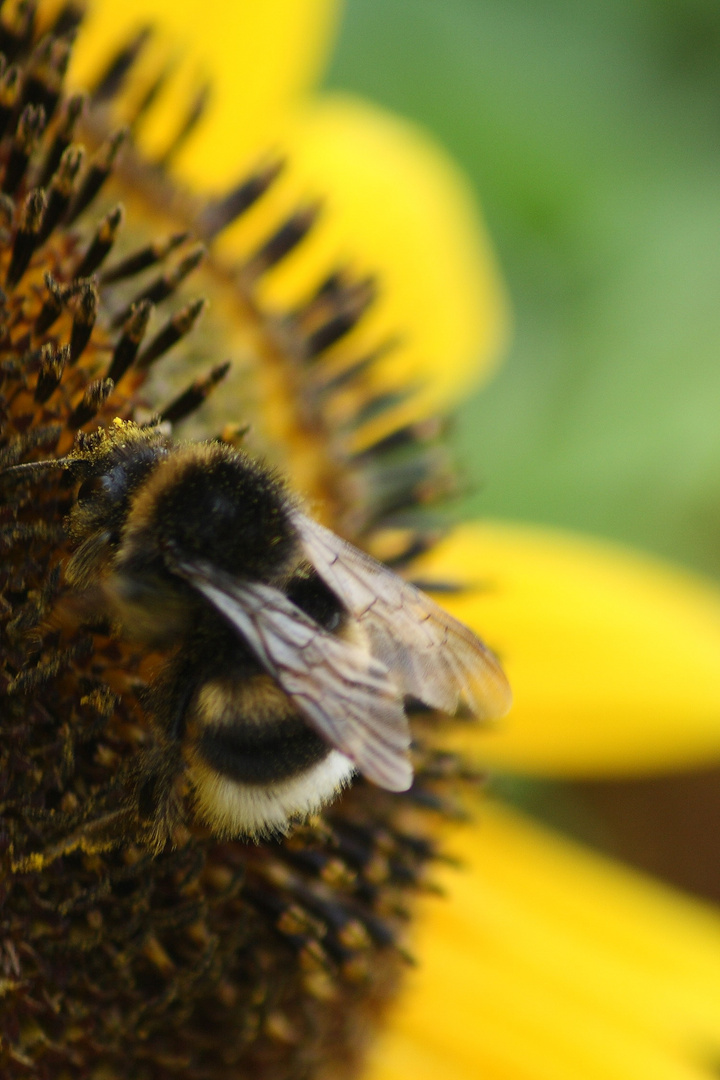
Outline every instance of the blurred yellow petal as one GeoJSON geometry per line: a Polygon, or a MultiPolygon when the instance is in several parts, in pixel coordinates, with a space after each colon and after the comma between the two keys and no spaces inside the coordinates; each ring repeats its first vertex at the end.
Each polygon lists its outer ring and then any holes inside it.
{"type": "MultiPolygon", "coordinates": [[[[321,197],[322,210],[319,222],[295,257],[288,258],[269,279],[262,298],[271,306],[292,305],[331,270],[348,264],[360,274],[373,272],[379,284],[379,298],[354,334],[354,347],[359,356],[382,341],[401,335],[399,344],[382,362],[381,386],[386,390],[428,385],[414,409],[422,413],[442,406],[495,365],[506,336],[506,307],[490,246],[470,189],[455,165],[423,131],[406,121],[347,95],[320,98],[298,115],[287,136],[290,162],[284,190],[277,188],[288,213],[300,198],[321,197]]],[[[268,199],[266,209],[283,217],[268,199]]]]}
{"type": "Polygon", "coordinates": [[[340,5],[334,0],[253,0],[239,3],[200,3],[196,0],[93,0],[89,7],[86,32],[80,35],[69,75],[74,85],[89,85],[107,63],[107,58],[141,27],[151,24],[159,28],[159,42],[146,50],[151,56],[141,58],[149,72],[158,70],[166,59],[175,60],[178,70],[168,90],[154,106],[151,124],[139,132],[140,147],[151,153],[165,145],[169,132],[175,131],[180,101],[190,101],[192,89],[209,76],[212,89],[207,116],[176,163],[181,176],[194,184],[216,187],[236,181],[241,161],[252,151],[266,150],[269,132],[274,132],[289,109],[320,77],[334,39],[340,5]]]}
{"type": "Polygon", "coordinates": [[[501,657],[515,696],[511,713],[495,727],[472,736],[472,748],[492,767],[548,775],[606,775],[674,769],[720,760],[720,591],[715,585],[652,558],[597,541],[554,531],[494,523],[460,530],[421,566],[422,574],[454,575],[482,588],[447,604],[456,615],[475,626],[501,657]]]}
{"type": "Polygon", "coordinates": [[[456,1080],[639,1080],[683,1080],[712,1076],[720,1047],[720,1010],[717,1006],[720,977],[720,916],[711,906],[695,902],[556,836],[510,812],[488,803],[480,811],[480,824],[454,837],[453,850],[463,859],[463,869],[445,868],[438,876],[447,896],[425,902],[413,945],[423,962],[411,972],[387,1029],[373,1048],[365,1080],[398,1080],[405,1078],[456,1080]]]}

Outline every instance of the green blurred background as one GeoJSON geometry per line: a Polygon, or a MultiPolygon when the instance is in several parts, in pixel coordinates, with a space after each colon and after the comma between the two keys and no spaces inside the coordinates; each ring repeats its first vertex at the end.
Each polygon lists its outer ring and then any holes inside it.
{"type": "Polygon", "coordinates": [[[561,525],[628,542],[720,576],[720,4],[704,0],[349,0],[327,83],[364,95],[428,126],[466,170],[480,197],[510,291],[515,323],[511,352],[501,374],[460,410],[456,439],[472,490],[467,503],[473,514],[561,525]]]}
{"type": "MultiPolygon", "coordinates": [[[[461,408],[455,438],[471,491],[465,509],[476,515],[565,526],[639,546],[720,578],[720,3],[698,0],[348,0],[328,84],[359,93],[427,126],[465,168],[482,202],[514,306],[515,331],[509,356],[499,375],[461,408]]],[[[688,889],[720,901],[720,768],[699,773],[621,782],[565,784],[494,780],[504,793],[551,822],[688,889]]]]}

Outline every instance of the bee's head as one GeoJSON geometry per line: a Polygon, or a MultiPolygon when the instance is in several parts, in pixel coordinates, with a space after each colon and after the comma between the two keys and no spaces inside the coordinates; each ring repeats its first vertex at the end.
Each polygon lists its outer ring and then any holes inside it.
{"type": "Polygon", "coordinates": [[[135,424],[117,420],[111,426],[80,437],[64,463],[71,481],[79,484],[76,502],[69,515],[66,524],[71,538],[78,546],[66,569],[66,578],[73,585],[85,586],[96,583],[119,546],[122,532],[135,495],[168,452],[168,438],[157,428],[141,428],[135,424]]]}

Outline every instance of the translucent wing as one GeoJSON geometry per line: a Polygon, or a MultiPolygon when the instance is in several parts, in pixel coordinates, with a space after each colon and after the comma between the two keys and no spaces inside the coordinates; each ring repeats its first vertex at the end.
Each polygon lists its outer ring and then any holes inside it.
{"type": "Polygon", "coordinates": [[[367,632],[374,655],[380,657],[403,691],[430,706],[451,713],[456,711],[460,698],[479,718],[492,718],[504,715],[511,705],[511,691],[499,663],[479,638],[418,589],[404,581],[390,570],[299,511],[294,511],[293,518],[307,557],[317,572],[367,632]]]}
{"type": "Polygon", "coordinates": [[[396,791],[406,790],[412,782],[412,770],[407,757],[410,740],[409,730],[398,688],[391,680],[386,667],[365,650],[326,631],[285,596],[281,591],[260,583],[241,582],[204,562],[176,561],[172,567],[213,605],[236,629],[264,667],[292,699],[300,713],[317,732],[354,762],[361,774],[385,789],[396,791]]]}

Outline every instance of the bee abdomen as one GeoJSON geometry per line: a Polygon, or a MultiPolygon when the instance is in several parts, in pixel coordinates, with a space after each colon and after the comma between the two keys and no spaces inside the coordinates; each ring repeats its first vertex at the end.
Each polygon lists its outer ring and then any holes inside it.
{"type": "Polygon", "coordinates": [[[203,683],[186,710],[185,760],[194,794],[195,812],[220,835],[261,837],[286,833],[292,821],[316,812],[350,781],[354,770],[352,762],[318,735],[297,713],[289,697],[265,674],[250,674],[247,670],[203,683]]]}
{"type": "Polygon", "coordinates": [[[196,745],[196,750],[210,768],[225,777],[238,783],[258,785],[276,783],[305,772],[322,761],[330,751],[330,746],[298,717],[290,716],[258,724],[238,716],[233,724],[212,724],[203,728],[196,745]]]}
{"type": "Polygon", "coordinates": [[[297,713],[288,697],[266,673],[252,673],[239,665],[229,677],[216,677],[202,684],[190,702],[186,716],[186,728],[192,748],[192,757],[223,777],[238,783],[254,785],[270,784],[285,780],[307,771],[325,759],[331,747],[297,713]]]}

